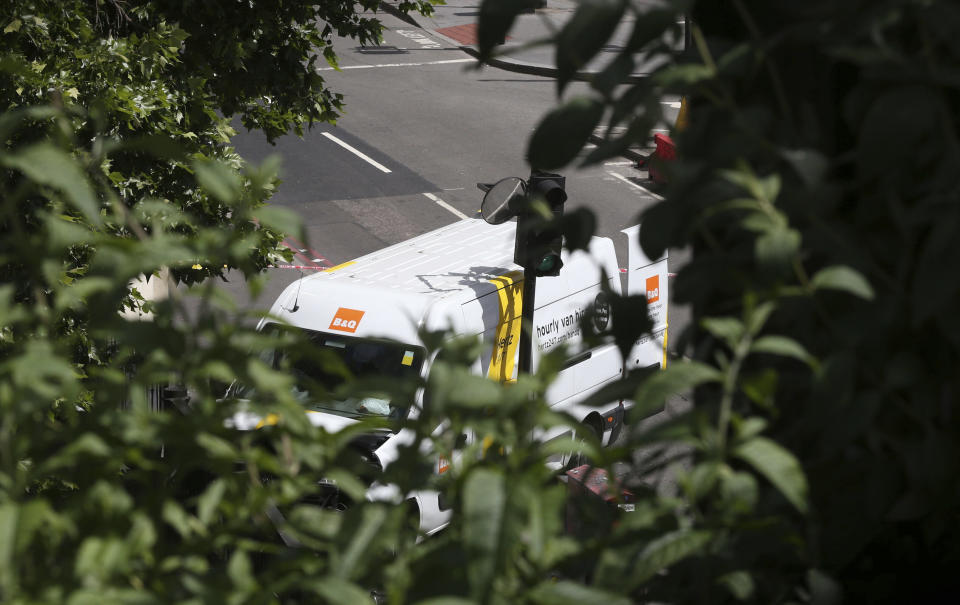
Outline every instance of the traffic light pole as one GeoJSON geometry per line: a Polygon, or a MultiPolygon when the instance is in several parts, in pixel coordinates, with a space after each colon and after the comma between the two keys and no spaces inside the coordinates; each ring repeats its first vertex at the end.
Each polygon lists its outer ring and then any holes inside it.
{"type": "Polygon", "coordinates": [[[518,374],[532,374],[533,321],[535,308],[536,272],[533,267],[525,267],[523,273],[524,277],[523,281],[521,315],[521,331],[519,345],[518,374]]]}
{"type": "Polygon", "coordinates": [[[480,213],[488,224],[499,225],[514,217],[517,221],[514,249],[514,262],[523,268],[523,283],[521,297],[521,327],[518,345],[518,374],[532,374],[534,315],[535,310],[536,280],[538,276],[558,276],[563,265],[562,256],[563,237],[560,227],[564,203],[567,199],[564,176],[533,169],[528,180],[524,181],[518,177],[509,177],[492,184],[477,184],[485,193],[480,213]],[[547,216],[541,217],[542,209],[531,205],[534,200],[539,204],[545,203],[548,211],[547,216]]]}

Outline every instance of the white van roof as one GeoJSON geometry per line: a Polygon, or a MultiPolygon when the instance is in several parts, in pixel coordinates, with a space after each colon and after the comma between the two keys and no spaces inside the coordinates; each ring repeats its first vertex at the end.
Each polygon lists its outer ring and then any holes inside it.
{"type": "MultiPolygon", "coordinates": [[[[465,219],[304,278],[289,285],[271,309],[271,314],[302,328],[325,331],[337,331],[359,337],[383,337],[411,343],[416,342],[419,328],[445,329],[465,322],[462,305],[494,293],[509,283],[500,277],[510,273],[522,274],[522,268],[513,263],[516,222],[490,225],[480,219],[465,219]]],[[[612,241],[595,237],[591,244],[592,254],[563,252],[564,266],[560,277],[546,278],[538,286],[537,308],[597,284],[602,265],[619,293],[616,261],[612,241]]],[[[497,295],[489,299],[496,307],[497,295]]]]}
{"type": "Polygon", "coordinates": [[[495,290],[496,286],[488,281],[510,271],[522,269],[513,263],[513,254],[516,223],[511,221],[500,225],[490,225],[480,219],[465,219],[364,256],[304,280],[303,289],[333,282],[387,289],[394,293],[403,292],[437,298],[454,297],[461,293],[469,293],[471,299],[495,290]],[[485,289],[481,292],[476,287],[482,284],[485,289]]]}

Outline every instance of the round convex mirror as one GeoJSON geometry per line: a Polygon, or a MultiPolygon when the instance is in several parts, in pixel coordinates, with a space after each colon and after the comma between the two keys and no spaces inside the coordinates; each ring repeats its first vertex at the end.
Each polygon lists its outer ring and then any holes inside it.
{"type": "Polygon", "coordinates": [[[495,225],[503,223],[513,218],[516,214],[514,201],[526,194],[526,184],[520,177],[507,177],[494,184],[485,194],[481,206],[481,215],[487,223],[495,225]]]}

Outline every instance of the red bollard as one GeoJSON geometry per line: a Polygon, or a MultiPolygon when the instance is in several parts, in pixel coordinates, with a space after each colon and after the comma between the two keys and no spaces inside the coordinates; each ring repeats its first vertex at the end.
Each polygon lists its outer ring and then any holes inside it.
{"type": "Polygon", "coordinates": [[[665,165],[675,160],[676,156],[676,147],[670,136],[660,133],[654,134],[654,140],[656,147],[654,152],[648,160],[649,168],[649,176],[655,183],[660,184],[666,183],[666,175],[664,172],[665,165]]]}

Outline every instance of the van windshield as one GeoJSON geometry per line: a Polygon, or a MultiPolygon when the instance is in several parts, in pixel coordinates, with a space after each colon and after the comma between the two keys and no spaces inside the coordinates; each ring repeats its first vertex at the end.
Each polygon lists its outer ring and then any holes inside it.
{"type": "MultiPolygon", "coordinates": [[[[392,402],[385,393],[370,393],[364,396],[337,398],[334,391],[350,379],[377,378],[417,378],[422,367],[426,351],[421,347],[389,341],[336,335],[307,329],[282,327],[272,323],[265,330],[294,330],[301,333],[312,346],[294,356],[292,351],[279,350],[267,351],[260,356],[263,361],[275,368],[280,367],[283,360],[289,362],[294,380],[293,393],[306,409],[352,417],[371,415],[399,418],[405,416],[411,401],[392,402]]],[[[234,384],[232,396],[240,398],[253,398],[254,388],[234,384]]]]}

